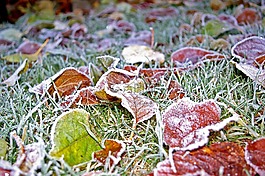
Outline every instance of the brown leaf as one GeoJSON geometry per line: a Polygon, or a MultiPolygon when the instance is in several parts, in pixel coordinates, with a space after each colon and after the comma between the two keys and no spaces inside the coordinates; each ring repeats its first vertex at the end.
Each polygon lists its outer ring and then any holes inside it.
{"type": "Polygon", "coordinates": [[[185,95],[185,93],[183,89],[179,83],[177,83],[179,82],[175,80],[171,80],[168,88],[169,95],[169,99],[173,100],[177,99],[181,98],[180,99],[184,97],[185,95]]]}
{"type": "Polygon", "coordinates": [[[99,100],[98,99],[94,93],[95,90],[94,87],[86,87],[77,91],[74,95],[70,95],[69,97],[66,97],[66,99],[61,105],[61,106],[66,107],[75,107],[79,104],[84,105],[92,105],[99,104],[99,100]]]}
{"type": "Polygon", "coordinates": [[[221,143],[217,143],[213,144],[208,147],[204,147],[190,152],[180,151],[175,151],[172,155],[172,159],[167,159],[159,163],[158,163],[157,167],[154,171],[154,175],[215,175],[240,175],[244,176],[251,175],[255,175],[255,173],[251,167],[247,164],[244,158],[244,151],[242,147],[235,143],[229,142],[223,142],[221,143]]]}
{"type": "Polygon", "coordinates": [[[136,45],[151,46],[151,32],[146,30],[145,31],[141,31],[134,33],[136,32],[132,33],[132,35],[124,42],[125,44],[123,45],[136,45]]]}
{"type": "Polygon", "coordinates": [[[243,24],[241,25],[248,24],[253,24],[262,19],[261,18],[261,17],[259,13],[256,9],[250,8],[247,8],[243,9],[239,14],[238,13],[236,17],[238,24],[243,24]]]}
{"type": "Polygon", "coordinates": [[[245,158],[248,164],[260,175],[265,175],[265,139],[264,137],[256,140],[247,144],[245,151],[245,158]]]}
{"type": "Polygon", "coordinates": [[[92,155],[93,155],[93,159],[94,159],[100,163],[104,165],[105,165],[107,160],[109,159],[110,160],[109,162],[112,167],[118,164],[121,159],[121,155],[124,153],[126,145],[121,141],[110,139],[106,139],[104,142],[104,147],[102,150],[94,152],[92,155]]]}
{"type": "Polygon", "coordinates": [[[253,36],[246,38],[241,41],[237,43],[232,47],[231,52],[232,56],[233,56],[241,60],[242,63],[245,60],[246,65],[247,64],[256,65],[255,61],[256,62],[260,64],[262,64],[265,60],[264,56],[265,54],[265,39],[261,37],[256,36],[253,36]]]}
{"type": "Polygon", "coordinates": [[[204,145],[208,142],[208,137],[211,130],[217,131],[221,129],[228,123],[231,121],[235,121],[239,118],[233,116],[224,120],[225,121],[220,122],[221,109],[219,107],[213,100],[207,100],[203,102],[199,103],[194,102],[187,98],[182,98],[168,107],[163,114],[162,118],[164,126],[164,141],[169,147],[184,150],[192,150],[204,145]]]}
{"type": "Polygon", "coordinates": [[[138,93],[128,92],[120,92],[116,94],[114,94],[122,100],[121,105],[127,109],[133,116],[136,124],[149,119],[157,113],[158,107],[156,103],[147,97],[139,94],[138,93]]]}
{"type": "Polygon", "coordinates": [[[190,62],[194,65],[204,60],[221,60],[225,58],[224,55],[221,54],[216,52],[203,49],[196,47],[185,47],[176,51],[171,54],[171,61],[176,65],[190,62]]]}
{"type": "Polygon", "coordinates": [[[86,87],[90,86],[92,83],[91,79],[86,75],[83,73],[72,67],[68,67],[68,68],[63,69],[59,72],[50,78],[44,81],[38,85],[29,90],[31,92],[39,94],[43,94],[48,89],[48,93],[52,95],[56,92],[61,96],[65,96],[70,95],[76,90],[86,87]]]}

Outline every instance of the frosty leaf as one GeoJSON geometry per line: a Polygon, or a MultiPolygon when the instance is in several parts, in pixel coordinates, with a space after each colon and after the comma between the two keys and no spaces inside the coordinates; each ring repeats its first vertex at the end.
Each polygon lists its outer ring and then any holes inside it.
{"type": "Polygon", "coordinates": [[[265,57],[263,57],[265,54],[265,39],[261,37],[256,36],[252,36],[244,39],[241,41],[237,43],[232,47],[231,52],[232,56],[233,56],[241,60],[241,62],[243,62],[245,58],[245,63],[253,65],[257,62],[260,64],[261,64],[265,61],[265,57]]]}
{"type": "Polygon", "coordinates": [[[0,160],[0,174],[1,176],[5,176],[8,175],[6,176],[13,175],[21,173],[20,172],[20,170],[16,167],[11,165],[11,163],[8,163],[10,162],[4,160],[0,160]]]}
{"type": "Polygon", "coordinates": [[[22,140],[21,140],[19,136],[17,136],[16,132],[12,132],[11,135],[15,140],[17,144],[19,147],[19,154],[16,161],[13,165],[13,167],[18,168],[19,168],[19,171],[28,175],[29,175],[33,174],[35,170],[39,169],[44,158],[44,143],[42,139],[40,138],[38,138],[38,142],[32,143],[33,144],[24,145],[22,140]]]}
{"type": "Polygon", "coordinates": [[[86,129],[90,126],[88,120],[90,115],[84,110],[80,109],[74,109],[64,113],[58,117],[52,127],[51,138],[53,144],[50,153],[51,156],[58,159],[61,157],[71,166],[73,166],[81,163],[86,162],[92,159],[92,153],[100,149],[100,145],[89,135],[86,129]]]}
{"type": "Polygon", "coordinates": [[[90,105],[99,104],[99,101],[94,93],[94,88],[92,87],[86,87],[79,90],[75,93],[75,94],[68,97],[66,97],[66,101],[64,102],[63,102],[62,106],[66,107],[67,106],[74,107],[79,104],[84,105],[90,105]]]}
{"type": "Polygon", "coordinates": [[[231,121],[235,121],[239,118],[237,116],[233,116],[224,120],[225,121],[220,122],[220,118],[221,110],[217,104],[213,100],[209,100],[199,103],[194,102],[187,98],[183,98],[174,103],[167,108],[163,114],[164,134],[164,142],[172,148],[183,150],[192,150],[204,145],[208,142],[208,138],[210,130],[217,131],[221,129],[228,123],[231,121]]]}
{"type": "Polygon", "coordinates": [[[97,65],[100,65],[102,69],[102,70],[106,72],[109,68],[115,68],[118,63],[120,59],[118,58],[117,58],[110,56],[101,56],[96,58],[98,63],[100,63],[97,65]]]}
{"type": "Polygon", "coordinates": [[[159,163],[154,171],[154,175],[240,175],[244,176],[251,175],[255,175],[255,173],[246,162],[244,158],[244,151],[242,147],[235,143],[229,142],[223,142],[221,143],[217,143],[213,144],[208,147],[204,147],[190,152],[180,151],[175,151],[172,155],[172,159],[167,159],[159,163]]]}
{"type": "Polygon", "coordinates": [[[11,41],[19,41],[23,35],[24,34],[19,31],[19,30],[11,28],[7,28],[7,29],[1,31],[0,34],[0,38],[3,39],[11,41]]]}
{"type": "Polygon", "coordinates": [[[250,8],[246,8],[241,11],[241,12],[236,15],[236,17],[238,24],[243,24],[241,25],[247,24],[251,24],[255,23],[261,19],[261,16],[260,16],[258,11],[256,9],[250,8]]]}
{"type": "Polygon", "coordinates": [[[96,84],[98,80],[99,80],[103,73],[102,72],[98,67],[91,63],[89,63],[88,69],[89,73],[88,76],[89,74],[94,84],[96,84]]]}
{"type": "Polygon", "coordinates": [[[136,77],[136,74],[129,72],[125,70],[119,69],[110,69],[110,70],[104,73],[100,78],[96,85],[96,88],[101,89],[107,86],[108,88],[112,88],[117,84],[124,84],[130,82],[132,79],[136,77]]]}
{"type": "Polygon", "coordinates": [[[60,96],[64,96],[71,95],[75,90],[90,86],[92,83],[89,77],[85,74],[72,67],[68,67],[68,68],[63,69],[59,72],[50,78],[44,81],[38,85],[32,88],[30,91],[39,94],[43,94],[47,89],[49,93],[49,94],[53,95],[55,91],[56,93],[57,91],[60,96]]]}
{"type": "Polygon", "coordinates": [[[128,92],[118,92],[120,93],[112,94],[122,99],[121,105],[124,107],[133,115],[135,123],[137,124],[138,123],[149,119],[153,116],[154,116],[157,111],[158,107],[156,103],[147,97],[139,94],[138,93],[128,92]]]}
{"type": "Polygon", "coordinates": [[[168,97],[173,100],[179,98],[183,98],[185,94],[185,93],[180,84],[175,80],[171,80],[169,84],[168,90],[169,94],[168,97]]]}
{"type": "Polygon", "coordinates": [[[0,139],[0,158],[2,158],[3,157],[4,159],[8,148],[8,144],[7,143],[4,139],[0,139]]]}
{"type": "Polygon", "coordinates": [[[93,153],[93,158],[100,163],[104,165],[105,165],[107,160],[109,159],[110,165],[111,166],[117,165],[121,159],[121,156],[125,150],[125,144],[121,141],[109,139],[106,139],[104,142],[104,148],[101,150],[97,151],[93,153]]]}
{"type": "Polygon", "coordinates": [[[237,69],[241,71],[250,78],[256,82],[264,87],[265,87],[265,71],[264,69],[260,69],[251,65],[247,64],[239,63],[231,62],[235,64],[237,69]]]}
{"type": "Polygon", "coordinates": [[[6,84],[8,86],[14,86],[20,77],[21,74],[27,71],[29,67],[28,61],[27,59],[23,61],[23,62],[17,69],[8,79],[4,80],[1,84],[6,84]]]}
{"type": "Polygon", "coordinates": [[[154,51],[149,47],[148,46],[134,45],[130,45],[132,46],[125,47],[122,52],[122,55],[126,63],[130,63],[132,64],[140,62],[149,63],[153,61],[157,62],[162,63],[165,61],[165,57],[164,54],[154,51]]]}
{"type": "Polygon", "coordinates": [[[245,158],[248,164],[260,175],[265,175],[265,138],[263,137],[264,138],[260,138],[252,142],[247,144],[245,151],[245,158]]]}
{"type": "Polygon", "coordinates": [[[186,63],[190,62],[193,64],[195,64],[201,61],[206,60],[220,60],[225,58],[224,55],[221,54],[217,52],[211,51],[196,47],[185,47],[176,51],[171,54],[171,60],[172,62],[177,64],[180,63],[186,63]]]}

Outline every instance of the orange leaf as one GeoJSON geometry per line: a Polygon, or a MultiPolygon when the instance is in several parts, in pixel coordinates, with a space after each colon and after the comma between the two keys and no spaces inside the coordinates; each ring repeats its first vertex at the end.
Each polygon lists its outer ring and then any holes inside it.
{"type": "Polygon", "coordinates": [[[120,155],[121,156],[125,150],[125,144],[121,141],[109,139],[106,139],[104,143],[104,147],[102,150],[94,152],[93,154],[93,158],[100,163],[104,165],[105,165],[107,159],[109,158],[110,160],[110,164],[112,167],[114,163],[115,166],[121,159],[120,155]]]}
{"type": "Polygon", "coordinates": [[[238,22],[238,24],[253,24],[260,20],[261,18],[257,10],[255,9],[250,8],[246,8],[242,10],[243,11],[239,13],[236,17],[236,18],[238,22]]]}

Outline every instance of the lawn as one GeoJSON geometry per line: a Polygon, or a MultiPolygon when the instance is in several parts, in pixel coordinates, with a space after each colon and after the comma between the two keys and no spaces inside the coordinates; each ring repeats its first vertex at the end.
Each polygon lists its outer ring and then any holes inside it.
{"type": "Polygon", "coordinates": [[[260,146],[265,146],[264,136],[265,102],[265,83],[264,56],[265,52],[264,25],[264,6],[263,1],[236,2],[212,0],[213,1],[186,1],[180,2],[131,4],[127,3],[102,3],[86,7],[90,12],[76,8],[74,12],[55,14],[54,4],[49,1],[39,1],[30,8],[25,8],[26,13],[14,23],[4,22],[0,24],[0,64],[1,68],[0,85],[0,173],[34,175],[87,175],[91,174],[114,175],[162,175],[172,173],[176,175],[193,174],[225,175],[230,174],[249,175],[264,174],[264,147],[254,149],[259,154],[252,157],[260,158],[260,167],[251,161],[245,161],[244,155],[252,152],[246,146],[256,145],[255,140],[260,141],[260,146]],[[185,168],[178,159],[172,160],[176,157],[189,155],[189,151],[194,159],[182,161],[200,169],[185,168]],[[104,154],[98,152],[99,158],[93,153],[103,148],[105,140],[112,140],[104,154]],[[208,160],[199,159],[200,155],[195,152],[207,151],[213,152],[207,154],[208,160]],[[172,124],[166,121],[172,118],[183,120],[183,124],[172,124]],[[177,56],[173,57],[175,51],[185,51],[177,56]],[[215,145],[221,145],[227,150],[220,150],[215,145]],[[210,167],[218,159],[215,169],[210,167]],[[86,90],[85,94],[81,95],[80,90],[86,90]],[[189,144],[185,144],[185,140],[191,140],[189,144]],[[228,157],[239,158],[232,161],[228,157]],[[39,53],[34,53],[43,46],[39,53]],[[10,80],[13,73],[18,73],[10,80]],[[135,49],[129,46],[137,45],[135,49]]]}

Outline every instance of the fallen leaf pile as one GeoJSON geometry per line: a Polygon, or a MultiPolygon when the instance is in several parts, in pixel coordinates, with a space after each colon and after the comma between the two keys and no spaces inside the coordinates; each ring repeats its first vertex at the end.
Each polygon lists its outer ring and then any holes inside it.
{"type": "MultiPolygon", "coordinates": [[[[80,64],[75,67],[65,67],[52,76],[29,88],[29,92],[35,94],[38,99],[44,99],[47,107],[54,103],[62,113],[50,125],[49,137],[51,148],[47,153],[55,160],[63,161],[72,168],[78,168],[84,171],[84,175],[115,174],[115,168],[120,167],[120,163],[129,161],[123,161],[124,155],[128,155],[128,148],[139,141],[137,130],[143,123],[153,121],[158,124],[155,131],[159,133],[160,128],[165,153],[153,168],[143,175],[265,175],[265,138],[259,136],[254,140],[235,142],[228,141],[216,142],[214,134],[220,135],[217,131],[231,129],[233,124],[241,122],[242,114],[228,105],[224,106],[228,112],[222,110],[217,100],[207,99],[201,102],[197,102],[187,95],[184,88],[179,82],[178,77],[182,75],[204,67],[206,63],[226,61],[250,78],[264,93],[265,83],[265,39],[263,35],[249,33],[247,29],[253,25],[258,24],[264,27],[264,5],[227,1],[211,0],[208,4],[215,13],[206,13],[198,8],[201,1],[171,1],[164,6],[156,1],[140,1],[136,4],[132,3],[120,2],[101,11],[91,8],[97,6],[96,2],[88,9],[77,9],[70,13],[59,13],[65,10],[59,9],[55,13],[52,1],[41,1],[32,7],[37,15],[28,14],[27,18],[20,18],[25,26],[21,29],[8,28],[0,31],[0,51],[5,50],[5,54],[1,54],[1,60],[5,63],[13,63],[17,68],[9,78],[3,78],[1,85],[11,87],[19,83],[21,75],[37,65],[43,64],[43,59],[52,56],[59,56],[65,61],[73,59],[80,64]],[[120,138],[114,139],[106,137],[99,137],[93,130],[95,124],[88,123],[92,115],[85,109],[100,105],[115,106],[129,112],[132,126],[127,126],[130,131],[120,138]],[[153,26],[171,18],[186,16],[189,22],[178,25],[168,43],[160,40],[155,28],[143,29],[128,20],[126,15],[140,12],[144,9],[142,20],[149,26],[153,26]],[[105,27],[92,32],[85,20],[95,18],[106,22],[105,27]],[[119,54],[114,57],[109,54],[113,46],[120,46],[119,54]],[[159,96],[160,100],[168,102],[166,107],[161,107],[158,101],[152,95],[159,96]],[[89,60],[86,53],[96,53],[101,56],[89,60]],[[234,7],[232,15],[224,14],[223,9],[234,7]],[[176,41],[181,41],[180,45],[175,46],[176,41]],[[173,46],[175,49],[165,49],[173,46]],[[209,47],[204,47],[207,42],[209,47]],[[73,52],[73,47],[78,52],[73,52]],[[86,164],[87,168],[81,166],[86,164]]],[[[34,143],[26,145],[14,131],[10,137],[15,139],[19,149],[17,158],[14,163],[4,160],[7,153],[8,143],[0,138],[0,175],[35,175],[44,160],[44,141],[40,139],[34,143]]],[[[63,5],[66,12],[71,11],[63,5]]]]}

